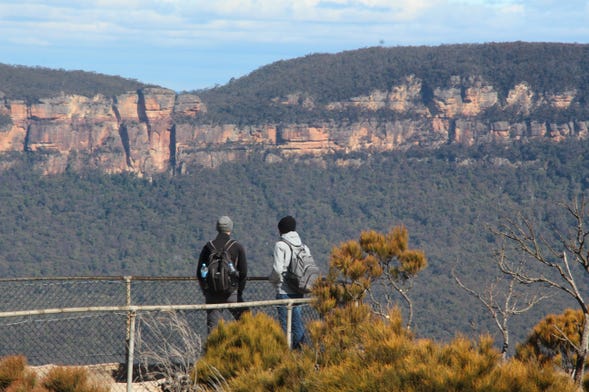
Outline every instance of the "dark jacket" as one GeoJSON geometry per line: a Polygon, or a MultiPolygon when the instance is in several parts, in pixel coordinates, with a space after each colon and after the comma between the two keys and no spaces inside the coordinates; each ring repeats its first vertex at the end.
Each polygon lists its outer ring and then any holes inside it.
{"type": "MultiPolygon", "coordinates": [[[[242,300],[243,291],[245,287],[247,276],[247,262],[245,250],[239,242],[235,242],[229,249],[229,254],[236,268],[239,272],[239,282],[237,292],[238,301],[242,300]]],[[[203,263],[207,263],[211,252],[211,250],[207,243],[202,249],[200,255],[196,273],[201,289],[206,293],[203,288],[204,286],[204,281],[199,272],[200,271],[200,267],[203,263]]],[[[220,249],[231,239],[230,235],[223,233],[219,233],[216,238],[212,241],[215,248],[220,249]]]]}

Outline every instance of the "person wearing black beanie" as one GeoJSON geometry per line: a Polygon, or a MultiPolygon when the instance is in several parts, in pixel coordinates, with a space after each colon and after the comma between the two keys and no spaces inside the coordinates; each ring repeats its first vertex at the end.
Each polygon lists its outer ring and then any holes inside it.
{"type": "Polygon", "coordinates": [[[296,221],[291,215],[283,217],[278,223],[279,234],[280,233],[281,235],[292,231],[296,231],[296,221]]]}
{"type": "MultiPolygon", "coordinates": [[[[287,269],[293,255],[293,253],[304,247],[305,250],[310,253],[309,248],[303,244],[299,235],[296,230],[296,219],[289,215],[280,219],[278,223],[278,231],[281,238],[274,244],[273,257],[273,266],[269,278],[270,282],[273,283],[276,289],[276,299],[301,298],[304,296],[296,291],[283,280],[283,272],[287,269]]],[[[292,313],[292,348],[297,349],[305,342],[305,329],[300,306],[294,306],[292,313]]],[[[287,331],[287,306],[279,306],[278,309],[279,320],[282,327],[285,332],[287,331]]]]}

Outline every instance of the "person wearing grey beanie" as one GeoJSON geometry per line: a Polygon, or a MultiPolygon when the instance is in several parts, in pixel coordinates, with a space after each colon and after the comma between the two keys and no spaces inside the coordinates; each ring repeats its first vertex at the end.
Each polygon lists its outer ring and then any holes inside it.
{"type": "Polygon", "coordinates": [[[218,232],[221,233],[231,233],[233,230],[233,223],[231,219],[227,216],[220,216],[218,220],[216,226],[218,232]]]}
{"type": "MultiPolygon", "coordinates": [[[[220,216],[216,223],[217,237],[203,246],[200,254],[196,273],[200,287],[204,295],[206,304],[213,304],[243,302],[243,292],[245,288],[248,273],[246,253],[243,245],[231,237],[234,225],[232,220],[227,216],[220,216]],[[237,272],[237,286],[235,290],[229,293],[220,293],[214,292],[208,286],[206,278],[206,274],[202,269],[203,265],[208,266],[211,254],[216,251],[225,249],[237,272]]],[[[218,323],[223,317],[223,309],[211,309],[207,311],[207,331],[210,332],[218,323]]],[[[239,319],[244,311],[249,310],[246,308],[230,308],[229,310],[235,320],[239,319]]]]}

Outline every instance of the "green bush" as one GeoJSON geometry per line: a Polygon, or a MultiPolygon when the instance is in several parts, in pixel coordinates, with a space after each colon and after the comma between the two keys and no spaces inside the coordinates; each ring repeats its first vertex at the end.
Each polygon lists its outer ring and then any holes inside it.
{"type": "Polygon", "coordinates": [[[268,376],[267,371],[274,368],[291,355],[289,351],[286,338],[284,333],[276,321],[264,313],[253,314],[248,312],[243,315],[239,321],[226,323],[222,321],[211,333],[206,341],[205,354],[197,363],[195,369],[196,383],[212,386],[239,377],[263,379],[268,376]]]}

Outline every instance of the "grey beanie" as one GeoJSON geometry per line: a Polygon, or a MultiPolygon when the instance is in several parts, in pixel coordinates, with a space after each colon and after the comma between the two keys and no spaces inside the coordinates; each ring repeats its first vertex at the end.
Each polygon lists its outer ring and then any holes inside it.
{"type": "Polygon", "coordinates": [[[233,229],[233,223],[231,219],[227,216],[222,216],[218,219],[216,227],[218,232],[224,233],[228,233],[232,231],[233,229]]]}

